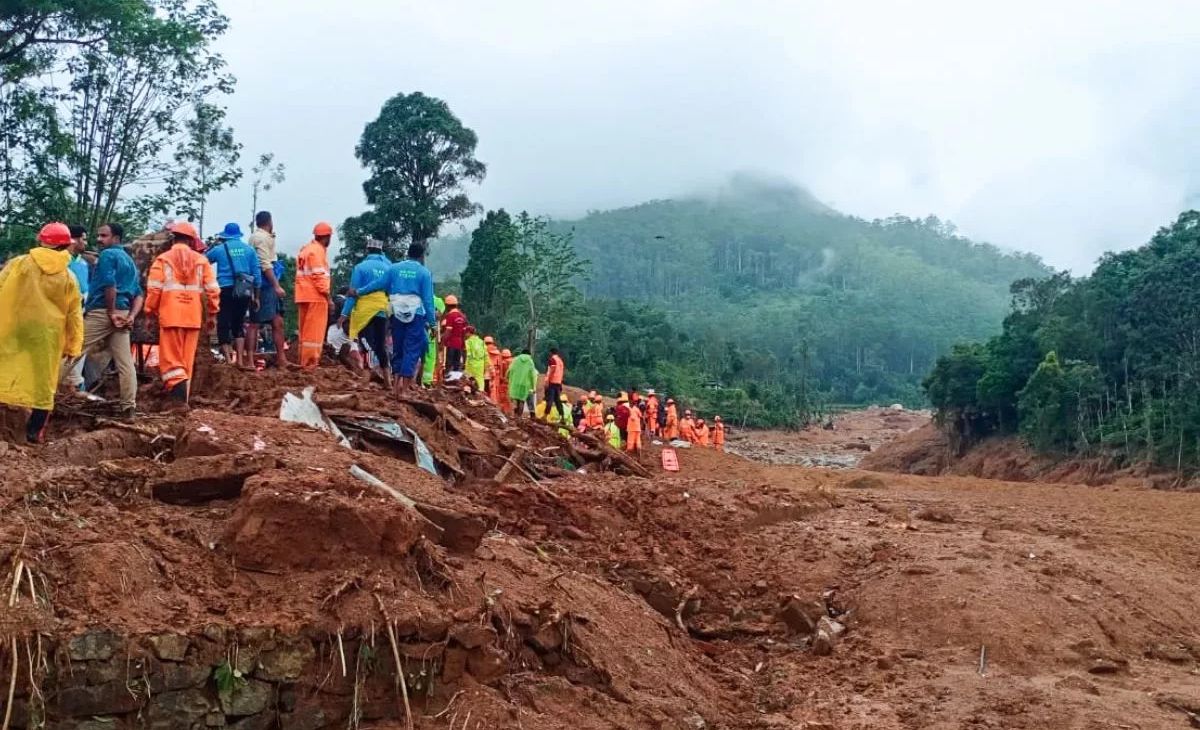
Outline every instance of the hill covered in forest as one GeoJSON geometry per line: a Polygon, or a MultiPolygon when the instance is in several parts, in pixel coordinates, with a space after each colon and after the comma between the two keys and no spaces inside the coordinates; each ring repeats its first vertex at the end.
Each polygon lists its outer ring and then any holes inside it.
{"type": "MultiPolygon", "coordinates": [[[[786,400],[801,410],[810,403],[923,402],[919,380],[953,343],[995,335],[1009,306],[1009,286],[1017,280],[1053,274],[1036,256],[1008,252],[958,235],[952,225],[932,217],[920,220],[897,217],[872,222],[838,213],[798,187],[741,176],[711,195],[654,201],[550,224],[559,232],[571,232],[575,250],[590,263],[590,275],[580,285],[589,305],[615,321],[636,310],[640,326],[618,328],[601,344],[593,332],[576,343],[581,348],[625,349],[629,337],[654,337],[645,317],[661,322],[672,331],[646,344],[650,348],[686,348],[710,388],[739,388],[768,408],[786,400]]],[[[444,238],[434,243],[431,265],[439,279],[455,275],[466,264],[468,238],[444,238]]],[[[636,370],[631,374],[589,372],[598,387],[630,385],[664,375],[636,370]]],[[[575,359],[589,362],[602,354],[578,352],[575,359]]],[[[562,343],[573,339],[569,333],[549,333],[562,343]]],[[[671,361],[684,353],[666,352],[661,357],[671,361]]]]}

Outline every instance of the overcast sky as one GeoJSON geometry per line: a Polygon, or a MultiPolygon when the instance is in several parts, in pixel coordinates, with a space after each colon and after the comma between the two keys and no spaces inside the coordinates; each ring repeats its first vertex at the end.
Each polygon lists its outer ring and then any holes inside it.
{"type": "MultiPolygon", "coordinates": [[[[246,160],[271,151],[287,165],[287,180],[259,203],[275,212],[282,249],[295,252],[319,218],[336,224],[363,209],[362,171],[352,153],[363,128],[392,94],[417,91],[442,98],[480,138],[478,157],[490,167],[485,183],[471,192],[482,205],[566,216],[711,188],[737,170],[763,171],[791,178],[843,212],[865,217],[937,214],[974,238],[1040,254],[1051,264],[1085,274],[1104,250],[1136,246],[1200,198],[1200,6],[1196,0],[878,1],[606,0],[599,2],[452,0],[222,0],[233,27],[219,45],[239,83],[227,105],[246,160]]],[[[212,200],[209,233],[226,219],[249,220],[251,195],[245,185],[212,200]]]]}

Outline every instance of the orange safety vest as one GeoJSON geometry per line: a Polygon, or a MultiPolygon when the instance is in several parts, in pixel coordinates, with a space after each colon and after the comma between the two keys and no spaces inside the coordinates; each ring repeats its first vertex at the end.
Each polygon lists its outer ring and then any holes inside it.
{"type": "Polygon", "coordinates": [[[696,440],[695,426],[695,422],[693,418],[686,415],[680,422],[680,438],[694,444],[696,440]]]}
{"type": "Polygon", "coordinates": [[[330,272],[326,247],[313,239],[301,249],[297,259],[297,271],[295,283],[295,302],[300,303],[314,303],[328,300],[330,292],[330,272]]]}
{"type": "Polygon", "coordinates": [[[713,425],[713,444],[716,446],[722,446],[725,441],[725,427],[723,422],[719,422],[713,425]]]}
{"type": "Polygon", "coordinates": [[[709,437],[709,429],[707,425],[701,425],[695,429],[696,443],[701,446],[710,446],[709,437]]]}
{"type": "Polygon", "coordinates": [[[205,256],[192,250],[187,244],[176,243],[167,251],[156,257],[148,273],[145,312],[158,315],[160,326],[188,329],[200,329],[203,321],[204,299],[206,294],[209,316],[215,316],[219,310],[220,289],[209,261],[205,256]]]}
{"type": "Polygon", "coordinates": [[[647,404],[646,417],[653,431],[656,426],[657,422],[657,416],[659,409],[659,403],[656,395],[647,397],[647,404]]]}
{"type": "Polygon", "coordinates": [[[678,437],[678,416],[675,404],[668,404],[664,434],[667,439],[674,439],[678,437]]]}

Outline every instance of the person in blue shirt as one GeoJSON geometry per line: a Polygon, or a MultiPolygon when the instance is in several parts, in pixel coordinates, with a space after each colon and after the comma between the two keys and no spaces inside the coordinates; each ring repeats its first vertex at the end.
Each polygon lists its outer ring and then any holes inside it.
{"type": "Polygon", "coordinates": [[[248,370],[254,370],[253,342],[248,343],[245,334],[246,315],[263,283],[261,269],[257,253],[242,237],[240,226],[235,222],[229,222],[217,237],[219,241],[207,251],[206,256],[213,265],[220,290],[220,307],[217,318],[218,341],[227,361],[248,370]]]}
{"type": "MultiPolygon", "coordinates": [[[[379,369],[374,375],[381,377],[384,383],[389,383],[390,360],[386,347],[389,301],[386,293],[380,291],[365,297],[346,297],[337,325],[353,340],[357,339],[376,358],[379,369]]],[[[365,287],[386,274],[391,263],[383,252],[383,242],[370,238],[366,243],[367,255],[353,268],[350,281],[351,290],[365,287]]],[[[368,369],[372,369],[368,360],[368,369]]]]}
{"type": "Polygon", "coordinates": [[[396,375],[395,388],[398,396],[403,389],[416,386],[416,377],[428,344],[428,328],[436,327],[437,322],[433,299],[433,285],[431,272],[423,264],[425,248],[421,242],[413,242],[408,249],[408,259],[391,265],[384,274],[362,288],[351,288],[347,293],[348,297],[362,297],[381,291],[388,294],[392,340],[392,373],[396,375]]]}
{"type": "Polygon", "coordinates": [[[130,344],[131,326],[142,310],[144,297],[136,264],[122,246],[124,228],[118,223],[108,223],[99,228],[97,235],[101,250],[91,274],[84,303],[83,372],[86,383],[89,387],[101,378],[111,362],[116,366],[120,388],[120,409],[123,418],[132,419],[136,413],[137,376],[130,344]]]}

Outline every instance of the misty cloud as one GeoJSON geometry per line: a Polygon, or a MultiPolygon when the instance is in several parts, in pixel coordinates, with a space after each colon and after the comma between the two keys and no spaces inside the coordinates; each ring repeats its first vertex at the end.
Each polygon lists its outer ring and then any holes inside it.
{"type": "MultiPolygon", "coordinates": [[[[348,3],[225,0],[234,27],[220,45],[240,83],[229,113],[249,156],[271,150],[288,165],[288,180],[264,200],[276,213],[285,250],[298,250],[316,219],[339,220],[362,209],[362,172],[352,154],[362,127],[395,92],[419,90],[443,98],[480,137],[479,157],[489,165],[488,179],[474,195],[484,205],[566,216],[716,187],[736,170],[764,171],[797,181],[838,210],[868,218],[899,214],[950,218],[966,235],[1041,254],[1051,264],[1084,272],[1104,249],[1139,245],[1200,194],[1200,142],[1194,132],[1200,97],[1200,5],[1188,2],[1017,2],[996,6],[957,2],[686,2],[679,0],[566,4],[537,0],[503,4],[464,0],[433,3],[360,0],[348,3]]],[[[247,220],[250,196],[243,189],[212,201],[215,217],[247,220]]]]}

